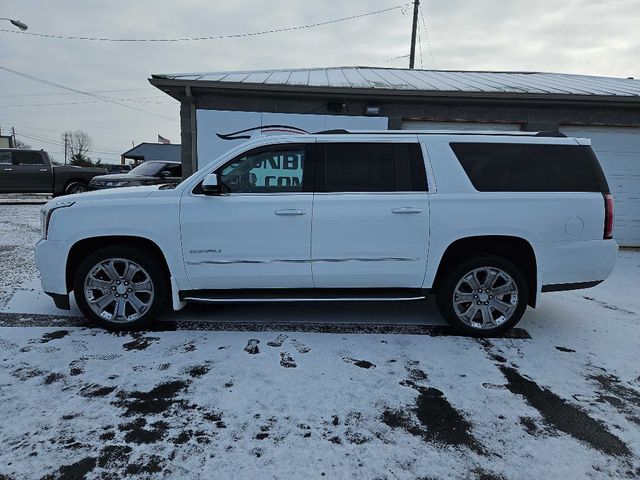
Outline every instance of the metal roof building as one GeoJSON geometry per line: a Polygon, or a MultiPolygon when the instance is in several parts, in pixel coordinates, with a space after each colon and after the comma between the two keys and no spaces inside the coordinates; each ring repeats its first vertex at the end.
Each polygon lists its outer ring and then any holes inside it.
{"type": "Polygon", "coordinates": [[[388,129],[422,129],[560,131],[572,136],[591,138],[593,147],[600,159],[616,199],[616,238],[621,244],[640,246],[640,80],[556,73],[423,70],[363,67],[335,67],[152,75],[151,83],[181,102],[182,163],[186,173],[198,167],[199,144],[203,136],[198,137],[199,111],[271,113],[280,115],[287,114],[322,116],[340,119],[372,117],[384,118],[388,129]]]}
{"type": "Polygon", "coordinates": [[[127,158],[137,162],[141,162],[150,160],[165,161],[181,161],[181,145],[177,144],[163,144],[142,142],[131,149],[121,154],[122,164],[127,158]]]}
{"type": "Polygon", "coordinates": [[[303,89],[307,91],[330,89],[335,92],[345,90],[350,93],[384,89],[400,95],[426,92],[454,95],[480,94],[486,96],[506,94],[584,96],[594,99],[598,97],[629,97],[640,101],[640,82],[632,79],[626,79],[553,73],[520,72],[457,71],[415,70],[391,68],[348,67],[323,68],[177,74],[163,74],[153,75],[153,79],[162,79],[186,82],[196,81],[202,83],[251,88],[257,85],[271,89],[303,89]]]}

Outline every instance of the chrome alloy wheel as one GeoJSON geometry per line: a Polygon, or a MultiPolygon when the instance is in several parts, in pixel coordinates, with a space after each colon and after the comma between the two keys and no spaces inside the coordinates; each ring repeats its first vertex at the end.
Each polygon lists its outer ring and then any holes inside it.
{"type": "Polygon", "coordinates": [[[110,322],[126,323],[135,321],[148,311],[154,299],[154,287],[148,272],[139,265],[130,260],[121,258],[112,258],[101,261],[92,268],[86,276],[84,282],[84,293],[86,301],[94,313],[110,322]]]}
{"type": "Polygon", "coordinates": [[[67,186],[67,187],[65,191],[65,194],[74,194],[83,193],[87,191],[87,187],[83,184],[79,182],[74,182],[67,186]]]}
{"type": "Polygon", "coordinates": [[[493,267],[480,267],[469,272],[457,283],[453,296],[454,312],[460,320],[470,327],[482,330],[496,328],[509,320],[518,307],[518,289],[516,283],[510,275],[501,269],[493,267]]]}

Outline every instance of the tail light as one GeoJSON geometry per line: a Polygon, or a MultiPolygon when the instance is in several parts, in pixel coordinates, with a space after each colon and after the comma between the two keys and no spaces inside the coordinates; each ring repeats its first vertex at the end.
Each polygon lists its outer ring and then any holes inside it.
{"type": "Polygon", "coordinates": [[[614,201],[613,196],[609,193],[604,193],[605,211],[604,232],[603,239],[613,239],[614,210],[614,201]]]}

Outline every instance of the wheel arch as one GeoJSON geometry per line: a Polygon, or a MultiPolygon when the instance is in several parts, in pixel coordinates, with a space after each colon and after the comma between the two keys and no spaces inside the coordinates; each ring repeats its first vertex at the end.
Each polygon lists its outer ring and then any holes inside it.
{"type": "Polygon", "coordinates": [[[83,259],[89,254],[101,248],[112,246],[121,246],[134,247],[154,256],[160,261],[161,267],[166,274],[168,282],[171,276],[167,260],[160,247],[154,241],[144,237],[123,235],[113,235],[111,236],[102,236],[86,238],[78,241],[72,246],[67,257],[65,276],[66,286],[68,292],[73,289],[74,275],[83,259]]]}
{"type": "Polygon", "coordinates": [[[468,258],[481,254],[491,254],[503,257],[511,262],[521,270],[527,282],[530,291],[528,302],[530,306],[535,307],[537,294],[537,266],[535,252],[531,244],[521,237],[500,235],[484,235],[461,238],[454,241],[447,247],[440,260],[436,274],[433,281],[432,290],[437,291],[446,272],[455,265],[468,258]]]}

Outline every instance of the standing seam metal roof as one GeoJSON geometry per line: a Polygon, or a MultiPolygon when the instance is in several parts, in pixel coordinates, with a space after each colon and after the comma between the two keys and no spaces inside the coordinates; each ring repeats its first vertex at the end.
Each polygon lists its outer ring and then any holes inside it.
{"type": "Polygon", "coordinates": [[[558,73],[420,70],[366,67],[331,67],[324,68],[289,69],[200,73],[158,74],[151,76],[155,79],[214,82],[223,85],[251,85],[334,88],[348,89],[395,90],[423,92],[448,92],[574,95],[585,95],[627,97],[640,97],[640,80],[619,78],[558,73]]]}

